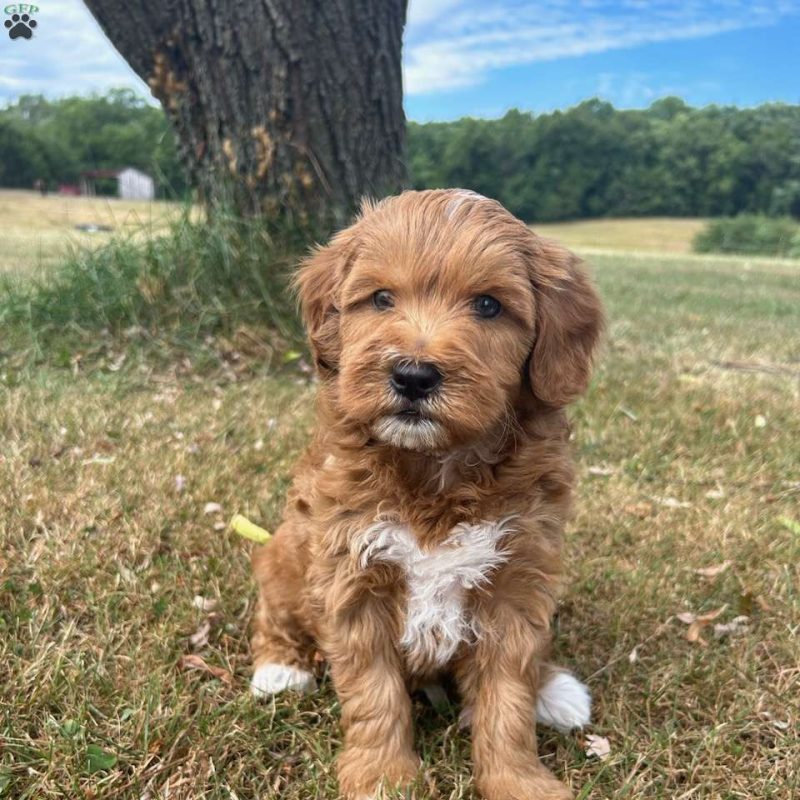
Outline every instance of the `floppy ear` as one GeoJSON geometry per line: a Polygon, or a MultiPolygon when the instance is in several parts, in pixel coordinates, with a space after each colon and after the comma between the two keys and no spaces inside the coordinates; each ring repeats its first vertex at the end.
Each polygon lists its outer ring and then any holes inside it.
{"type": "Polygon", "coordinates": [[[595,350],[604,326],[602,305],[596,290],[581,261],[572,253],[555,243],[531,234],[535,240],[531,246],[531,273],[537,307],[535,339],[529,364],[531,386],[535,396],[552,407],[562,407],[573,401],[585,391],[590,380],[595,350]]]}
{"type": "Polygon", "coordinates": [[[338,290],[355,253],[355,236],[352,229],[347,229],[335,235],[328,245],[317,248],[301,265],[293,280],[293,284],[299,300],[302,318],[307,331],[312,352],[318,373],[325,378],[337,372],[340,347],[338,290]]]}

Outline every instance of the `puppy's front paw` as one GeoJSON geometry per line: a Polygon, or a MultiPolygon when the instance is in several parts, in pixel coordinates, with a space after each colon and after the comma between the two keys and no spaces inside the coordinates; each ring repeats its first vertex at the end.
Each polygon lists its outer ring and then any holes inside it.
{"type": "Polygon", "coordinates": [[[407,790],[414,782],[420,769],[420,759],[412,752],[401,755],[389,756],[376,750],[353,748],[343,750],[338,763],[338,774],[342,799],[347,800],[388,800],[395,797],[398,790],[407,790]]]}
{"type": "Polygon", "coordinates": [[[484,800],[573,800],[573,794],[566,786],[559,781],[544,767],[540,767],[520,772],[509,770],[495,775],[489,774],[482,776],[476,781],[480,792],[484,800]]]}
{"type": "Polygon", "coordinates": [[[304,670],[286,665],[266,662],[257,666],[251,680],[251,692],[256,699],[265,699],[271,695],[287,690],[293,690],[305,693],[310,693],[316,690],[317,686],[314,676],[310,673],[304,670]]]}

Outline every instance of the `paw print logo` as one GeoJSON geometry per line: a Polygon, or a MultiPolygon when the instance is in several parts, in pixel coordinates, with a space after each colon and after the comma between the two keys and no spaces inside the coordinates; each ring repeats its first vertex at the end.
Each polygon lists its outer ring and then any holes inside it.
{"type": "Polygon", "coordinates": [[[5,28],[8,29],[9,38],[13,40],[18,38],[31,39],[33,35],[33,30],[37,25],[36,20],[31,17],[27,13],[19,14],[15,12],[10,19],[6,19],[4,23],[5,28]]]}

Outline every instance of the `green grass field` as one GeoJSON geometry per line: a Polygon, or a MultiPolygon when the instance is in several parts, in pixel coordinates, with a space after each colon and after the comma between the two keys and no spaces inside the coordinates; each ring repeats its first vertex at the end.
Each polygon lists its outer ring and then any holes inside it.
{"type": "MultiPolygon", "coordinates": [[[[265,372],[256,350],[211,373],[184,356],[169,369],[132,358],[124,364],[118,354],[92,369],[40,367],[11,374],[0,364],[0,798],[335,799],[334,757],[341,740],[336,700],[327,679],[320,695],[255,705],[248,696],[248,627],[253,601],[246,543],[225,533],[223,524],[237,510],[269,528],[277,523],[293,460],[303,447],[311,422],[313,389],[300,371],[265,372]]],[[[586,754],[584,734],[564,736],[540,730],[542,759],[583,799],[791,800],[800,790],[800,271],[788,263],[671,254],[601,254],[590,257],[611,320],[608,341],[591,393],[572,412],[580,480],[577,516],[568,532],[568,581],[557,622],[556,657],[588,681],[594,696],[593,734],[608,738],[612,752],[605,761],[586,754]],[[691,627],[683,620],[721,610],[714,620],[691,627]],[[736,631],[723,634],[738,616],[747,618],[736,631]]],[[[417,704],[418,746],[425,763],[424,797],[451,800],[475,798],[470,785],[468,735],[457,729],[457,708],[438,712],[417,704]]],[[[638,252],[647,248],[629,230],[618,234],[638,252]]]]}

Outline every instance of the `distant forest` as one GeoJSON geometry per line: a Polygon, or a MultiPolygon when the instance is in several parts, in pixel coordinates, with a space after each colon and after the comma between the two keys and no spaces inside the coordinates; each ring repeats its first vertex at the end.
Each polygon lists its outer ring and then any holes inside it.
{"type": "MultiPolygon", "coordinates": [[[[408,154],[411,184],[416,188],[461,186],[501,200],[513,213],[528,221],[550,221],[603,216],[729,216],[749,211],[800,218],[800,105],[770,104],[748,109],[711,106],[695,110],[676,98],[665,98],[642,110],[618,110],[608,103],[592,99],[566,111],[538,115],[513,110],[495,121],[469,118],[443,123],[408,123],[408,154]]],[[[172,135],[163,112],[128,90],[115,90],[101,96],[75,97],[52,101],[29,95],[0,110],[0,186],[29,188],[40,178],[52,189],[63,183],[76,183],[81,170],[133,166],[152,174],[163,197],[184,197],[187,189],[172,135]]]]}

